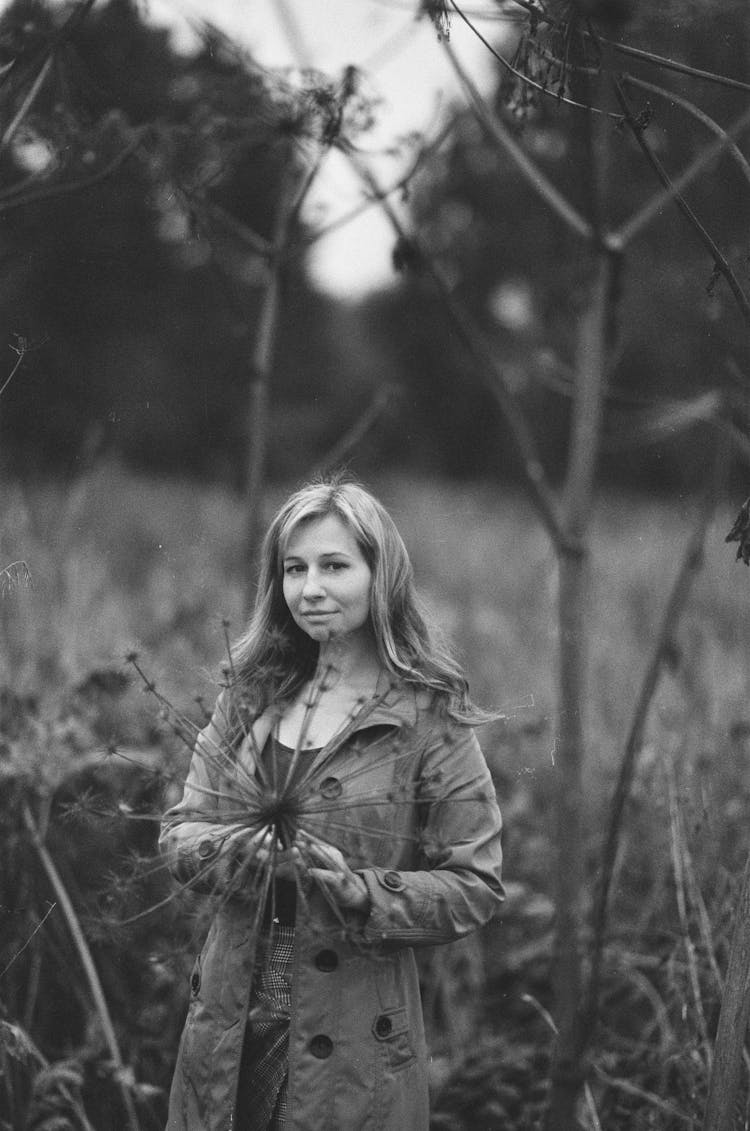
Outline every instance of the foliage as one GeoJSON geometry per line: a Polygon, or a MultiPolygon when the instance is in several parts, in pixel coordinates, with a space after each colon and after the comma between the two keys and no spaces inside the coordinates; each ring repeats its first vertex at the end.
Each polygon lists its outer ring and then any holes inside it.
{"type": "MultiPolygon", "coordinates": [[[[615,41],[651,57],[651,61],[624,53],[603,64],[595,35],[581,37],[575,29],[576,3],[521,4],[508,0],[502,33],[491,38],[470,7],[457,6],[497,58],[497,89],[491,114],[582,215],[594,215],[592,174],[584,159],[591,117],[581,106],[592,98],[608,120],[609,166],[601,171],[605,201],[600,219],[613,230],[653,195],[659,185],[614,101],[592,91],[611,65],[620,74],[643,137],[673,178],[742,111],[744,94],[730,85],[746,82],[747,13],[735,0],[691,5],[632,5],[634,19],[616,31],[615,41]],[[655,56],[720,76],[715,84],[658,64],[655,56]],[[718,20],[725,34],[713,35],[718,20]]],[[[579,238],[536,194],[525,177],[473,115],[457,107],[450,137],[433,151],[410,185],[411,230],[426,255],[435,260],[488,339],[497,364],[532,425],[543,460],[555,479],[564,466],[578,325],[594,270],[592,257],[581,253],[579,238]]],[[[676,208],[666,208],[630,247],[618,294],[617,346],[609,373],[601,474],[634,484],[697,483],[706,472],[706,428],[699,423],[686,432],[674,417],[671,427],[654,428],[652,416],[672,401],[717,389],[730,416],[746,430],[747,331],[728,287],[715,271],[711,258],[676,208]]],[[[410,386],[441,441],[441,458],[451,470],[508,473],[519,468],[500,414],[482,385],[482,373],[466,375],[466,356],[445,334],[427,270],[404,268],[399,292],[372,297],[368,318],[388,331],[379,338],[395,373],[410,386]],[[451,442],[470,434],[471,444],[451,442]]],[[[688,203],[710,232],[744,287],[748,280],[745,232],[748,218],[747,168],[742,159],[725,152],[686,193],[688,203]]]]}
{"type": "MultiPolygon", "coordinates": [[[[281,181],[290,167],[302,169],[306,151],[325,145],[341,129],[354,139],[368,126],[370,110],[365,98],[313,72],[300,84],[260,69],[210,27],[203,28],[193,54],[178,55],[164,30],[145,24],[137,4],[124,0],[98,5],[71,29],[66,21],[80,5],[48,6],[35,0],[15,0],[0,17],[0,34],[12,66],[0,88],[0,101],[9,117],[19,107],[47,51],[54,62],[12,142],[0,148],[0,206],[6,250],[0,277],[0,342],[22,339],[29,347],[2,414],[3,446],[31,468],[80,466],[95,451],[114,449],[133,462],[214,472],[239,481],[245,467],[251,354],[268,268],[268,253],[281,181]]],[[[326,377],[335,367],[323,315],[328,305],[308,287],[298,258],[287,264],[286,308],[296,333],[281,342],[277,382],[279,443],[272,445],[278,470],[292,461],[285,407],[291,401],[298,405],[295,431],[312,455],[330,445],[351,404],[332,406],[326,377]]]]}

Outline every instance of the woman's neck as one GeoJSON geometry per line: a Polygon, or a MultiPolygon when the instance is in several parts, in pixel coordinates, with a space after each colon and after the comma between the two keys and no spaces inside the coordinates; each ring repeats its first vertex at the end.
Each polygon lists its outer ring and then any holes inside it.
{"type": "Polygon", "coordinates": [[[369,684],[376,679],[381,667],[374,638],[370,631],[352,633],[332,639],[321,644],[317,662],[315,679],[352,686],[363,684],[369,684]]]}

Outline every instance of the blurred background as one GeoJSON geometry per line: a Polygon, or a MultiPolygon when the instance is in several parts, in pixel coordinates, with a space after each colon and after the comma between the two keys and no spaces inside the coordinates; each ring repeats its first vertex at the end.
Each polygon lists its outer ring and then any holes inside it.
{"type": "MultiPolygon", "coordinates": [[[[258,529],[284,493],[318,471],[344,466],[379,493],[403,531],[423,593],[463,658],[476,700],[506,716],[482,736],[507,821],[509,909],[480,942],[423,974],[435,1059],[436,1127],[537,1128],[546,1093],[553,928],[553,813],[558,792],[558,550],[529,492],[529,459],[520,454],[514,412],[522,413],[551,494],[564,500],[582,323],[590,309],[594,254],[509,155],[515,144],[579,214],[621,232],[662,187],[637,138],[674,178],[745,112],[750,79],[750,18],[744,0],[668,0],[662,3],[473,0],[460,8],[442,0],[93,1],[15,0],[0,7],[0,763],[6,853],[0,1019],[17,1042],[15,1107],[4,1126],[44,1130],[61,1077],[37,1069],[72,1063],[67,1086],[88,1103],[106,1078],[93,1126],[124,1128],[116,1060],[92,1023],[88,988],[65,985],[65,964],[77,964],[69,927],[48,911],[51,899],[35,839],[48,833],[106,983],[124,1059],[147,1089],[136,1095],[144,1127],[159,1126],[195,938],[170,911],[125,938],[112,929],[110,897],[132,908],[164,891],[132,894],[117,859],[153,849],[153,817],[184,775],[187,755],[125,656],[133,653],[163,695],[195,723],[213,698],[227,647],[246,617],[258,529]],[[592,116],[581,109],[583,79],[567,73],[565,28],[578,7],[617,44],[634,122],[608,104],[598,189],[590,165],[592,116]],[[124,804],[152,821],[140,840],[101,817],[124,804]],[[471,105],[464,73],[504,136],[501,147],[471,105]],[[117,748],[157,775],[147,780],[105,760],[117,748]],[[474,1061],[466,1062],[467,1035],[479,1033],[474,1061]]],[[[724,539],[747,492],[750,166],[741,129],[684,192],[711,245],[670,199],[662,199],[623,257],[613,308],[590,529],[584,833],[588,877],[647,661],[658,641],[661,677],[642,738],[613,919],[605,1033],[596,1055],[595,1098],[608,1128],[698,1126],[720,993],[716,955],[724,959],[746,840],[750,671],[747,654],[748,579],[724,539]],[[706,537],[682,618],[660,643],[657,628],[695,523],[706,537]]]]}

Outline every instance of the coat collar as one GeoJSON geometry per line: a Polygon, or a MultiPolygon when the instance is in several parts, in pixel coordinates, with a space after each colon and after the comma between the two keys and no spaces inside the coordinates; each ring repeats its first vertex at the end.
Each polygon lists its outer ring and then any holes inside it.
{"type": "MultiPolygon", "coordinates": [[[[364,703],[357,714],[344,729],[332,738],[315,757],[313,765],[317,767],[318,763],[325,760],[330,752],[353,734],[365,729],[378,726],[410,727],[416,723],[418,715],[418,693],[414,686],[395,677],[383,670],[380,674],[374,698],[364,703]]],[[[257,718],[252,727],[253,741],[243,743],[238,757],[248,773],[254,772],[255,752],[262,750],[278,719],[277,713],[269,709],[257,718]]]]}

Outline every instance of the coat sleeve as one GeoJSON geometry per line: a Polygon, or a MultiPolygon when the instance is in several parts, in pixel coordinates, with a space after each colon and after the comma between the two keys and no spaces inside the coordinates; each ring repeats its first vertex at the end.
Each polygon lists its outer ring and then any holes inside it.
{"type": "Polygon", "coordinates": [[[179,881],[199,890],[211,888],[211,867],[227,837],[237,829],[237,823],[232,823],[222,802],[231,790],[229,753],[226,744],[228,692],[219,694],[210,722],[197,736],[181,800],[166,811],[162,820],[159,845],[173,874],[179,881]]]}
{"type": "Polygon", "coordinates": [[[419,801],[422,849],[419,869],[411,871],[372,867],[358,870],[367,885],[371,910],[362,930],[367,941],[388,946],[424,946],[445,943],[464,936],[490,920],[505,896],[501,880],[501,818],[492,778],[472,728],[451,724],[439,737],[428,742],[421,764],[419,801]]]}

